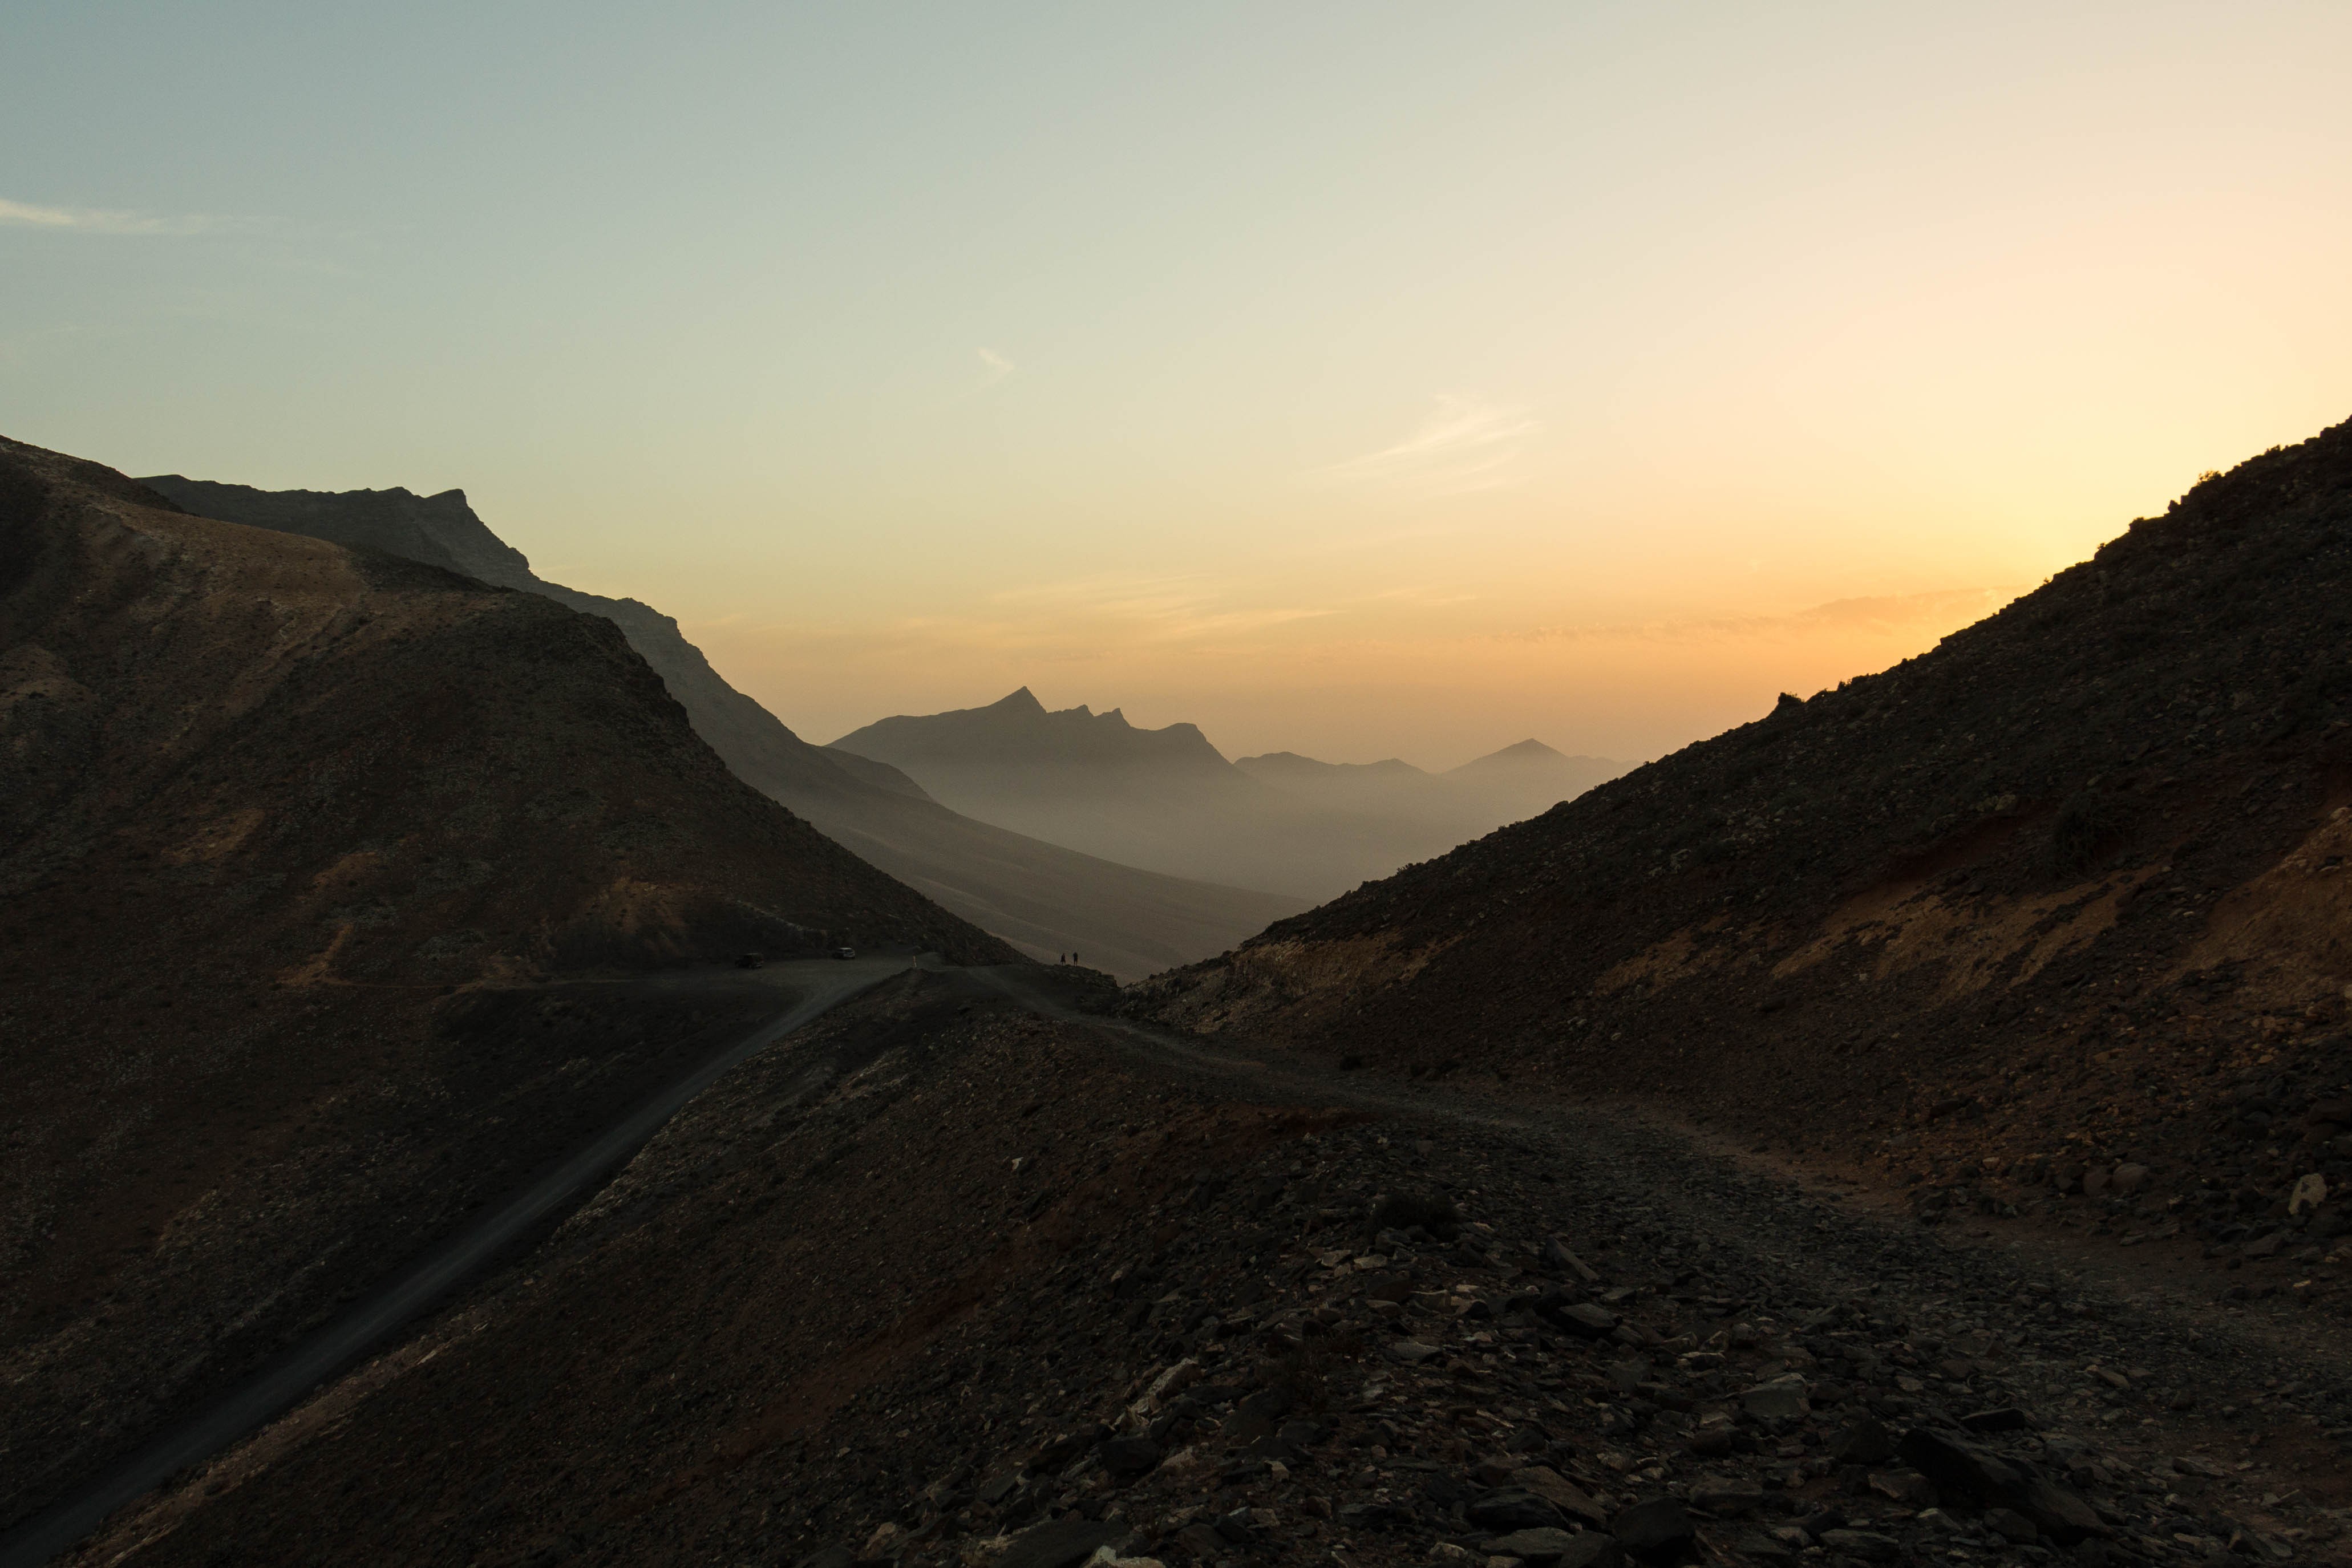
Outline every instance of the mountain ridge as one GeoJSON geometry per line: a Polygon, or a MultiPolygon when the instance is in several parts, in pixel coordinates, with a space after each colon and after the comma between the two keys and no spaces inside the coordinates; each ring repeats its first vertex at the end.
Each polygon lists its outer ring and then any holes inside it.
{"type": "Polygon", "coordinates": [[[925,716],[899,715],[856,729],[830,745],[898,768],[936,799],[971,817],[1079,851],[1171,873],[1182,868],[1237,885],[1265,887],[1300,898],[1324,897],[1532,813],[1622,770],[1622,764],[1566,757],[1531,741],[1440,776],[1397,760],[1339,766],[1286,751],[1229,762],[1195,724],[1137,729],[1117,707],[1097,716],[1087,706],[1047,711],[1025,685],[992,704],[925,716]]]}
{"type": "Polygon", "coordinates": [[[1136,868],[956,814],[889,763],[812,746],[721,677],[670,617],[638,601],[590,594],[542,580],[473,512],[458,489],[420,498],[407,491],[276,492],[161,475],[146,482],[193,511],[384,552],[458,571],[467,561],[481,564],[494,586],[532,593],[612,622],[686,708],[694,726],[737,775],[891,875],[1042,959],[1072,951],[1128,979],[1225,949],[1273,919],[1299,911],[1303,900],[1136,868]]]}
{"type": "Polygon", "coordinates": [[[649,1092],[775,1010],[773,988],[680,995],[665,984],[682,968],[714,969],[745,950],[813,955],[843,941],[1013,961],[1014,950],[895,882],[733,775],[610,621],[394,556],[197,516],[102,466],[0,438],[0,1003],[12,1089],[0,1102],[0,1250],[10,1260],[0,1295],[0,1528],[270,1358],[312,1318],[572,1147],[576,1127],[649,1092]]]}

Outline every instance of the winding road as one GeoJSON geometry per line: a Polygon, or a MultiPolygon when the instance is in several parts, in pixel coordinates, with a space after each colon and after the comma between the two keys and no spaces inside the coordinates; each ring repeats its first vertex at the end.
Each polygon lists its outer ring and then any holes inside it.
{"type": "MultiPolygon", "coordinates": [[[[2214,1300],[2210,1282],[2179,1280],[2063,1237],[1920,1227],[1888,1202],[1737,1159],[1625,1106],[1490,1099],[1473,1092],[1360,1076],[1101,1015],[1074,1004],[1049,969],[1025,966],[955,970],[925,955],[914,967],[997,993],[1035,1014],[1087,1030],[1138,1063],[1207,1081],[1258,1102],[1357,1107],[1399,1120],[1474,1129],[1506,1163],[1553,1171],[1600,1219],[1658,1246],[1706,1253],[1755,1279],[1802,1277],[1821,1287],[1877,1297],[1876,1311],[1943,1333],[1982,1323],[2007,1327],[2053,1407],[2071,1396],[2085,1359],[2166,1366],[2168,1384],[2205,1411],[2266,1380],[2318,1391],[2345,1382],[2347,1359],[2330,1336],[2293,1317],[2240,1312],[2214,1300]]],[[[342,1368],[374,1350],[554,1212],[588,1196],[691,1100],[735,1066],[908,967],[903,957],[779,966],[766,973],[798,995],[791,1008],[653,1098],[538,1183],[446,1241],[273,1367],[140,1453],[67,1503],[0,1542],[0,1568],[29,1568],[74,1545],[116,1510],[273,1418],[342,1368]]],[[[2076,1401],[2084,1421],[2113,1421],[2121,1413],[2076,1401]]],[[[2324,1397],[2300,1406],[2310,1420],[2326,1408],[2324,1397]]],[[[2218,1438],[2204,1416],[2179,1418],[2218,1438]]]]}
{"type": "Polygon", "coordinates": [[[394,1279],[262,1372],[139,1451],[79,1493],[0,1538],[0,1568],[35,1568],[89,1535],[115,1510],[229,1445],[287,1409],[335,1373],[383,1344],[394,1333],[553,1214],[593,1192],[684,1106],[738,1064],[909,966],[903,956],[849,960],[806,960],[773,965],[760,974],[799,998],[788,1009],[661,1091],[532,1185],[432,1249],[394,1279]]]}

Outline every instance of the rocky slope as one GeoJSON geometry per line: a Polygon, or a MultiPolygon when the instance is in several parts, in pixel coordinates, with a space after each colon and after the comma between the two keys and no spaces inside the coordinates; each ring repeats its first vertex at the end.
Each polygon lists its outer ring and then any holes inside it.
{"type": "Polygon", "coordinates": [[[2345,1230],[2352,1153],[2352,1049],[2345,1030],[2352,926],[2352,425],[2205,478],[2160,517],[2140,519],[2093,558],[1919,658],[1800,701],[1520,823],[1270,929],[1229,957],[1157,979],[1133,1005],[1194,1030],[1269,1038],[1402,1077],[1468,1073],[1508,1078],[1515,1092],[1633,1093],[1787,1149],[1863,1166],[1909,1188],[1924,1215],[2018,1210],[2243,1276],[2245,1291],[2330,1292],[2329,1246],[2345,1230]]]}
{"type": "Polygon", "coordinates": [[[843,939],[1009,959],[1011,950],[872,868],[731,776],[609,622],[433,568],[193,516],[106,468],[0,441],[0,1027],[10,1076],[0,1120],[0,1520],[12,1520],[241,1371],[467,1212],[777,1008],[774,994],[672,994],[646,977],[757,948],[785,953],[843,939]]]}
{"type": "Polygon", "coordinates": [[[1091,1028],[1027,1016],[966,977],[919,976],[745,1066],[677,1120],[603,1197],[495,1288],[108,1530],[78,1563],[800,1563],[804,1568],[1075,1568],[1087,1560],[1187,1563],[1949,1563],[2341,1560],[2352,1385],[2285,1322],[2259,1313],[2178,1312],[1750,1176],[1617,1119],[1426,1097],[1420,1103],[1114,1046],[1091,1028]]]}
{"type": "Polygon", "coordinates": [[[752,699],[730,686],[667,615],[635,600],[589,594],[542,580],[473,512],[460,490],[421,498],[405,490],[283,493],[163,475],[142,481],[194,513],[369,549],[465,573],[498,586],[537,594],[614,622],[686,710],[696,730],[742,779],[785,805],[858,855],[1037,958],[1076,950],[1087,961],[1128,979],[1219,953],[1277,918],[1298,912],[1307,901],[1134,868],[972,820],[935,802],[899,769],[867,757],[807,744],[752,699]]]}

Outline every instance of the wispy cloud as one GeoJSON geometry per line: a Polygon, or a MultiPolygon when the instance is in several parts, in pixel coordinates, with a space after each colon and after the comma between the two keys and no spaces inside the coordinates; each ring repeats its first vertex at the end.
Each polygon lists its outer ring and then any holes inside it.
{"type": "Polygon", "coordinates": [[[1083,624],[1091,637],[1111,632],[1137,641],[1163,642],[1235,634],[1335,613],[1329,609],[1280,606],[1244,607],[1234,604],[1203,576],[1148,577],[1110,574],[1010,589],[990,596],[1007,614],[999,624],[1025,637],[1041,626],[1060,630],[1083,624]]]}
{"type": "Polygon", "coordinates": [[[1963,623],[1993,612],[2025,590],[2020,586],[1942,590],[1918,594],[1847,598],[1788,613],[1685,618],[1648,622],[1549,626],[1496,634],[1500,641],[1546,643],[1603,640],[1687,641],[1719,638],[1783,639],[1826,632],[1879,633],[1904,631],[1937,622],[1963,623]]]}
{"type": "Polygon", "coordinates": [[[1327,484],[1390,486],[1434,495],[1461,494],[1498,487],[1509,482],[1511,465],[1538,424],[1528,411],[1447,394],[1439,396],[1433,412],[1405,439],[1387,447],[1310,471],[1309,478],[1327,484]]]}
{"type": "Polygon", "coordinates": [[[25,204],[0,197],[0,225],[115,235],[181,235],[208,232],[224,226],[222,220],[200,215],[162,217],[119,210],[58,207],[25,204]]]}
{"type": "Polygon", "coordinates": [[[986,374],[980,385],[980,391],[993,386],[1013,374],[1017,368],[1010,360],[982,346],[975,350],[986,369],[986,374]]]}

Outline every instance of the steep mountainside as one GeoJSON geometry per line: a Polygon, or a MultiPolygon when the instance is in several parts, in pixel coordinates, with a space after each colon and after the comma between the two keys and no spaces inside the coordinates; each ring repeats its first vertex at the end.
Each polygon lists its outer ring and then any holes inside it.
{"type": "Polygon", "coordinates": [[[2200,481],[2162,517],[2139,520],[2089,560],[1927,653],[1681,751],[1549,811],[1272,928],[1231,956],[1156,980],[1135,1005],[1194,1029],[1272,1036],[1400,1074],[1475,1071],[1574,1093],[1636,1092],[1914,1183],[1924,1213],[2021,1207],[2228,1265],[2317,1260],[2344,1220],[2352,1153],[2352,1058],[2343,1028],[2352,972],[2352,425],[2200,481]]]}
{"type": "Polygon", "coordinates": [[[273,1352],[310,1318],[557,1154],[605,1117],[778,1008],[774,994],[672,998],[646,976],[756,948],[783,953],[846,939],[1010,959],[1010,949],[870,867],[730,775],[609,622],[426,566],[189,515],[106,468],[0,441],[0,1025],[10,1084],[0,1114],[0,1521],[273,1352]]]}
{"type": "Polygon", "coordinates": [[[1304,901],[1114,863],[963,817],[940,805],[888,762],[808,745],[752,699],[726,684],[669,617],[639,601],[583,593],[536,577],[524,556],[498,539],[456,490],[427,498],[404,491],[280,492],[163,476],[142,481],[196,514],[355,545],[468,573],[496,585],[534,593],[613,622],[684,707],[696,730],[742,779],[782,802],[865,859],[1038,958],[1075,950],[1090,963],[1129,979],[1222,951],[1276,918],[1298,912],[1304,901]]]}
{"type": "Polygon", "coordinates": [[[971,816],[1083,852],[1174,873],[1196,874],[1303,897],[1325,897],[1550,805],[1620,768],[1536,748],[1561,764],[1550,768],[1526,758],[1524,746],[1439,779],[1400,761],[1350,768],[1284,753],[1230,763],[1192,724],[1139,730],[1117,709],[1097,716],[1085,706],[1049,713],[1025,687],[986,707],[887,718],[842,737],[826,749],[894,765],[938,800],[971,816]]]}

